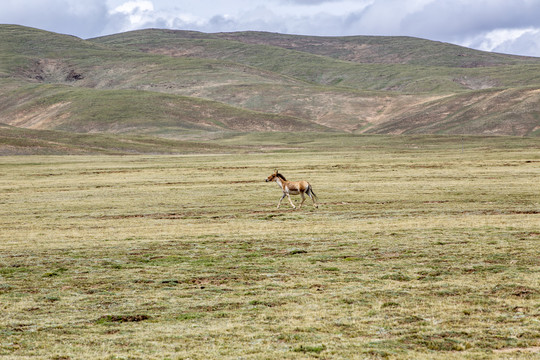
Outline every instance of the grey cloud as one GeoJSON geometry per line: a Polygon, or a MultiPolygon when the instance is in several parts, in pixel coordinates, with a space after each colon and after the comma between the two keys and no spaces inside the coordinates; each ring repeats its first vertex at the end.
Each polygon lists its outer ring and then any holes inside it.
{"type": "Polygon", "coordinates": [[[108,10],[106,4],[101,0],[97,0],[85,1],[83,6],[78,0],[51,0],[46,2],[38,1],[21,0],[23,1],[10,2],[1,6],[0,19],[0,23],[18,24],[66,34],[75,34],[81,37],[89,37],[102,32],[103,28],[107,26],[107,18],[108,10]]]}
{"type": "Polygon", "coordinates": [[[212,28],[221,29],[234,28],[238,26],[239,24],[235,21],[222,15],[216,15],[211,18],[208,22],[209,26],[212,28]]]}
{"type": "Polygon", "coordinates": [[[450,41],[480,33],[502,28],[520,28],[532,26],[540,26],[540,1],[517,0],[511,1],[502,0],[490,1],[458,2],[443,0],[438,0],[428,5],[421,10],[404,18],[400,25],[402,31],[411,35],[450,41]]]}

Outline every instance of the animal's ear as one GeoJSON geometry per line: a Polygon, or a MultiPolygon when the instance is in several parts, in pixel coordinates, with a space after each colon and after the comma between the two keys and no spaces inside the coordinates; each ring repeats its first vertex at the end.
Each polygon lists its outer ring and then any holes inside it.
{"type": "Polygon", "coordinates": [[[275,169],[275,173],[277,176],[278,172],[278,169],[275,169]]]}

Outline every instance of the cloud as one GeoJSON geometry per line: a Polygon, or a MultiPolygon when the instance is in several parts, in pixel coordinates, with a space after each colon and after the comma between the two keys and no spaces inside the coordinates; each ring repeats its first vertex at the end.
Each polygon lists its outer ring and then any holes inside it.
{"type": "MultiPolygon", "coordinates": [[[[153,23],[156,21],[154,7],[152,1],[140,0],[138,1],[128,1],[112,9],[107,13],[110,17],[115,19],[115,23],[121,28],[125,30],[134,30],[143,27],[149,23],[153,23]]],[[[110,23],[114,23],[111,20],[110,23]]]]}
{"type": "Polygon", "coordinates": [[[539,56],[540,52],[540,28],[526,28],[524,29],[497,29],[484,34],[477,35],[466,41],[463,45],[481,50],[504,53],[517,54],[528,56],[539,56]]]}
{"type": "Polygon", "coordinates": [[[74,34],[75,30],[77,36],[86,37],[101,32],[104,24],[104,19],[107,17],[108,9],[103,0],[89,0],[84,2],[77,0],[59,0],[37,1],[28,0],[8,1],[0,4],[0,23],[16,24],[39,28],[66,34],[74,34]]]}
{"type": "Polygon", "coordinates": [[[420,11],[428,4],[435,0],[412,0],[408,1],[396,0],[381,0],[373,2],[361,11],[348,14],[349,28],[358,34],[379,35],[403,35],[403,22],[406,17],[416,14],[420,11]]]}
{"type": "Polygon", "coordinates": [[[474,1],[462,0],[451,1],[443,0],[437,0],[429,3],[418,11],[408,15],[401,20],[401,31],[415,35],[448,39],[462,38],[481,33],[486,33],[499,29],[523,28],[540,24],[540,19],[537,15],[540,11],[540,1],[516,0],[511,1],[501,0],[478,0],[474,1]]]}
{"type": "Polygon", "coordinates": [[[116,7],[110,11],[111,14],[115,14],[122,13],[120,14],[130,15],[147,12],[154,12],[154,6],[152,2],[144,0],[145,1],[129,1],[120,5],[116,7]]]}
{"type": "Polygon", "coordinates": [[[520,36],[516,38],[509,41],[505,41],[491,50],[492,51],[506,53],[519,54],[529,56],[540,56],[540,27],[535,29],[531,29],[527,31],[520,36]]]}
{"type": "Polygon", "coordinates": [[[473,2],[465,0],[451,1],[437,0],[427,5],[419,11],[409,15],[403,19],[401,24],[403,33],[434,40],[445,41],[481,50],[535,56],[540,56],[540,16],[540,1],[522,0],[507,1],[503,0],[478,0],[473,2]]]}
{"type": "MultiPolygon", "coordinates": [[[[188,6],[180,4],[166,11],[155,6],[149,6],[153,2],[146,0],[123,2],[110,11],[110,16],[114,16],[116,25],[114,29],[118,32],[147,27],[164,27],[207,32],[218,32],[251,30],[311,35],[356,35],[351,31],[347,32],[349,24],[349,14],[352,8],[359,12],[374,0],[319,0],[315,1],[297,0],[275,0],[271,1],[255,0],[245,2],[246,6],[242,7],[229,6],[228,11],[223,10],[223,2],[217,1],[214,7],[222,12],[216,13],[209,11],[202,15],[196,15],[186,9],[197,10],[196,6],[188,6]],[[286,2],[286,6],[275,6],[286,2]]],[[[112,28],[108,28],[107,32],[112,32],[112,28]]]]}

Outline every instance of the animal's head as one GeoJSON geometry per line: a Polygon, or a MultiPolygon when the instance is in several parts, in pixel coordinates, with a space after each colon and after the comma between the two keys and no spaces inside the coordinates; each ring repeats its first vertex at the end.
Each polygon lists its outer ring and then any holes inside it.
{"type": "Polygon", "coordinates": [[[278,174],[278,170],[276,169],[274,173],[267,177],[266,182],[270,182],[275,180],[278,174]]]}
{"type": "Polygon", "coordinates": [[[268,182],[275,181],[276,178],[279,178],[283,180],[286,180],[283,175],[279,174],[277,168],[274,173],[269,176],[268,177],[265,181],[268,182]]]}

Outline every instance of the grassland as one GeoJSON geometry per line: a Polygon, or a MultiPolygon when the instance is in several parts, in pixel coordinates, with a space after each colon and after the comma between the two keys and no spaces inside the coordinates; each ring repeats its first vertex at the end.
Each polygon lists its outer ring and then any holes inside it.
{"type": "MultiPolygon", "coordinates": [[[[306,134],[281,138],[280,152],[161,156],[43,156],[3,157],[0,166],[0,357],[7,359],[238,359],[310,359],[391,358],[448,359],[537,358],[540,351],[540,196],[538,190],[540,147],[537,139],[501,138],[401,137],[373,136],[311,139],[306,134]],[[276,167],[288,178],[310,180],[322,206],[316,210],[307,203],[301,210],[275,209],[280,192],[277,186],[263,181],[276,167]]],[[[266,139],[276,145],[278,135],[255,134],[220,139],[222,146],[251,145],[266,139]]]]}

